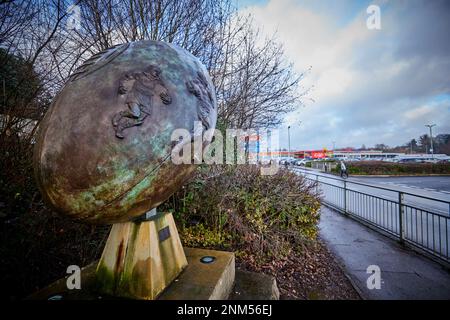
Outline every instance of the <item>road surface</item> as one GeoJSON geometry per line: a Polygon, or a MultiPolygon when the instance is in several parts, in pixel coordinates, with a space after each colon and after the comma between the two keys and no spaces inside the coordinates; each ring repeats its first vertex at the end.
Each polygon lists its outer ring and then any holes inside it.
{"type": "Polygon", "coordinates": [[[305,176],[311,181],[319,181],[318,188],[325,204],[330,205],[364,221],[372,224],[398,237],[402,236],[406,241],[439,257],[446,261],[450,262],[450,194],[437,189],[442,187],[447,177],[408,177],[408,179],[398,180],[400,178],[350,177],[345,180],[333,175],[323,173],[313,170],[293,168],[291,169],[305,176]],[[421,186],[420,181],[426,181],[425,186],[421,186]]]}
{"type": "MultiPolygon", "coordinates": [[[[356,177],[349,177],[346,181],[348,189],[373,195],[385,199],[393,201],[398,201],[398,193],[401,192],[405,193],[404,199],[405,203],[418,208],[438,213],[443,215],[450,216],[450,176],[403,177],[365,177],[360,176],[356,177]],[[354,184],[351,182],[373,185],[376,188],[354,184]]],[[[307,177],[315,179],[319,176],[318,180],[334,185],[343,187],[345,180],[337,176],[310,169],[306,169],[292,168],[296,171],[306,175],[307,177]]]]}
{"type": "Polygon", "coordinates": [[[420,189],[435,192],[445,193],[450,194],[450,176],[413,176],[411,177],[360,177],[354,178],[363,182],[372,183],[377,183],[382,184],[393,187],[405,187],[413,189],[420,189]]]}

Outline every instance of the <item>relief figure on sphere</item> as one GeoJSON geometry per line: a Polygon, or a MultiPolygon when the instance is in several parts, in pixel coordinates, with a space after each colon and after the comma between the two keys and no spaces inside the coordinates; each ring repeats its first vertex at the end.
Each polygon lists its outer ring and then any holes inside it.
{"type": "Polygon", "coordinates": [[[197,97],[198,101],[197,108],[198,118],[202,123],[204,131],[210,129],[212,126],[210,122],[211,121],[210,114],[214,107],[214,101],[212,95],[211,89],[209,88],[208,83],[204,75],[198,72],[197,77],[190,81],[186,82],[186,87],[190,93],[197,97]]]}
{"type": "Polygon", "coordinates": [[[124,130],[131,127],[140,125],[145,121],[146,117],[150,115],[152,107],[155,102],[154,99],[160,99],[164,105],[170,104],[172,100],[170,95],[164,83],[161,78],[161,69],[151,64],[145,71],[126,74],[120,81],[118,91],[119,99],[123,99],[127,109],[120,111],[114,115],[112,121],[115,131],[116,137],[120,138],[124,138],[124,130]]]}

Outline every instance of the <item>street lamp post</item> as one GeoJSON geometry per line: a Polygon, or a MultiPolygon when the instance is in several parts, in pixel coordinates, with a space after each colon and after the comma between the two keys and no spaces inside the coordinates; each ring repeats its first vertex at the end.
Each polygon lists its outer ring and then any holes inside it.
{"type": "Polygon", "coordinates": [[[288,126],[288,155],[290,158],[291,154],[290,141],[290,126],[288,126]]]}
{"type": "Polygon", "coordinates": [[[333,159],[335,156],[335,145],[336,141],[332,141],[333,145],[333,150],[332,148],[333,155],[333,159]]]}
{"type": "Polygon", "coordinates": [[[260,160],[260,143],[259,128],[257,128],[256,131],[256,148],[257,160],[257,164],[259,164],[260,160]]]}
{"type": "Polygon", "coordinates": [[[431,124],[427,125],[424,125],[429,128],[430,132],[430,149],[432,156],[433,160],[434,158],[433,141],[432,131],[432,127],[436,126],[436,124],[431,124]]]}

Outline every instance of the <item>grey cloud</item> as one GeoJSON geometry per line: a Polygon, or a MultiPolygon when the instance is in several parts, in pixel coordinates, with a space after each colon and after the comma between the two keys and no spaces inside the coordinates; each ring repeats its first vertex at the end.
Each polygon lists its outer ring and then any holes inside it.
{"type": "MultiPolygon", "coordinates": [[[[279,14],[258,11],[265,26],[279,25],[278,33],[285,42],[289,59],[300,66],[312,64],[312,78],[318,79],[330,69],[343,70],[351,80],[344,90],[326,95],[326,90],[316,96],[316,103],[307,103],[307,107],[299,109],[296,116],[289,115],[287,119],[298,118],[303,121],[300,127],[296,124],[291,126],[291,143],[293,148],[315,148],[330,147],[335,139],[338,146],[370,146],[376,143],[395,145],[401,144],[426,132],[424,124],[429,121],[437,123],[436,133],[450,133],[450,1],[379,1],[381,8],[382,30],[365,30],[365,4],[354,6],[349,1],[344,1],[345,10],[337,10],[327,1],[314,1],[298,2],[283,0],[284,8],[290,6],[289,25],[283,24],[283,10],[278,10],[279,14]],[[331,64],[322,64],[309,53],[322,47],[333,55],[331,64]],[[297,35],[293,30],[311,29],[314,35],[308,40],[309,46],[299,39],[288,41],[297,35]],[[300,17],[306,17],[304,9],[314,12],[320,20],[312,21],[291,18],[297,11],[300,17]],[[448,95],[448,99],[438,102],[434,99],[438,95],[448,95]],[[325,29],[315,30],[318,21],[325,29]],[[335,38],[337,49],[332,46],[335,38]],[[314,62],[320,65],[315,69],[314,62]]],[[[272,10],[277,2],[271,2],[267,7],[272,3],[272,10]]],[[[337,84],[343,79],[336,79],[337,84]]],[[[329,80],[325,85],[331,85],[329,80]]],[[[282,145],[287,139],[282,139],[282,145]]]]}
{"type": "Polygon", "coordinates": [[[450,94],[450,17],[449,2],[417,2],[408,1],[403,3],[391,2],[382,11],[382,28],[377,35],[365,42],[363,46],[353,48],[352,56],[354,60],[350,62],[351,69],[363,76],[343,94],[335,98],[332,103],[322,104],[320,100],[309,108],[314,115],[306,118],[319,125],[312,125],[314,134],[307,137],[318,147],[330,140],[341,140],[341,146],[348,145],[358,146],[362,144],[386,143],[392,145],[400,144],[425,132],[423,125],[426,121],[434,121],[439,123],[440,132],[450,132],[450,111],[448,101],[434,106],[427,114],[415,119],[404,118],[408,112],[433,101],[434,96],[440,94],[450,94]],[[337,128],[325,125],[337,117],[343,119],[337,128]],[[396,66],[400,66],[397,73],[389,74],[389,68],[395,70],[396,66]]]}

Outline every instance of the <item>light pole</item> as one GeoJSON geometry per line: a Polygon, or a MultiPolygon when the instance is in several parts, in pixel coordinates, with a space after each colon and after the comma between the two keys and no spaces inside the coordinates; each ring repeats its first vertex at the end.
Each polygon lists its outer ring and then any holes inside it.
{"type": "Polygon", "coordinates": [[[288,126],[288,154],[289,158],[291,154],[290,143],[290,126],[288,126]]]}
{"type": "Polygon", "coordinates": [[[429,128],[430,132],[430,149],[432,156],[433,160],[434,158],[433,142],[432,131],[432,127],[436,126],[436,124],[427,124],[429,125],[424,125],[429,128]]]}
{"type": "Polygon", "coordinates": [[[257,164],[259,164],[260,158],[259,160],[260,156],[259,154],[260,152],[260,141],[259,132],[259,128],[257,128],[256,131],[256,146],[257,160],[257,164]]]}
{"type": "Polygon", "coordinates": [[[333,150],[332,148],[333,154],[333,159],[335,156],[335,145],[336,141],[332,141],[333,145],[333,150]]]}

